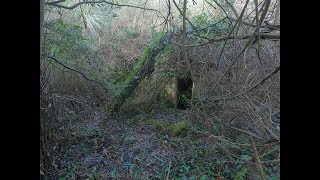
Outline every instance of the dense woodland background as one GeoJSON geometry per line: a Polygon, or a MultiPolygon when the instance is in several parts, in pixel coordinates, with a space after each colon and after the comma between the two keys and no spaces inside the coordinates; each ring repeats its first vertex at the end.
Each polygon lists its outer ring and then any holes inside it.
{"type": "Polygon", "coordinates": [[[40,14],[40,71],[40,178],[45,179],[280,179],[280,8],[280,0],[75,0],[40,0],[41,5],[40,14]]]}

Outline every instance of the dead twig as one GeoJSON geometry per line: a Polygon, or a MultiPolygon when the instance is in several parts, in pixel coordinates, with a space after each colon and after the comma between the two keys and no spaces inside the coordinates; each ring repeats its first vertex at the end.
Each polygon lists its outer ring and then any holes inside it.
{"type": "Polygon", "coordinates": [[[268,79],[278,72],[279,70],[280,72],[280,66],[277,67],[270,73],[260,81],[256,84],[249,88],[246,92],[246,93],[252,90],[262,84],[268,79]]]}
{"type": "Polygon", "coordinates": [[[256,148],[255,142],[251,136],[252,146],[254,150],[254,155],[256,163],[256,166],[260,174],[262,179],[265,180],[266,180],[266,176],[262,166],[261,163],[261,159],[260,161],[259,155],[256,148]]]}
{"type": "Polygon", "coordinates": [[[246,134],[256,138],[262,140],[262,138],[250,132],[246,131],[242,129],[237,128],[226,124],[224,123],[220,123],[222,124],[233,129],[240,131],[246,134]]]}

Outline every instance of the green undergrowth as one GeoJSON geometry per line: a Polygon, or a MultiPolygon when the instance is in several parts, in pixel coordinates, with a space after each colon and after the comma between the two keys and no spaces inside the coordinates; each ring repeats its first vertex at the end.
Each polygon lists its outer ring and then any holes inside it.
{"type": "MultiPolygon", "coordinates": [[[[139,126],[146,126],[138,133],[150,133],[147,128],[154,128],[157,132],[154,140],[150,141],[150,146],[155,147],[167,154],[172,154],[164,157],[156,156],[150,156],[152,161],[148,162],[144,158],[146,155],[143,148],[139,147],[138,155],[135,161],[122,162],[108,171],[108,176],[115,177],[133,179],[143,179],[147,178],[156,179],[166,179],[168,174],[168,179],[201,179],[205,180],[214,179],[232,179],[236,180],[253,179],[261,179],[259,174],[255,165],[251,165],[244,163],[240,159],[235,158],[225,151],[226,150],[236,156],[244,160],[250,160],[254,152],[250,144],[250,139],[247,135],[240,133],[235,134],[235,138],[227,142],[218,140],[214,141],[208,136],[195,133],[193,129],[206,131],[206,127],[199,124],[194,124],[191,128],[191,121],[181,118],[182,120],[174,122],[168,119],[164,120],[158,119],[159,114],[152,112],[153,113],[140,114],[132,117],[128,115],[121,115],[117,124],[118,128],[123,129],[128,126],[130,130],[126,133],[126,130],[113,134],[114,140],[112,143],[108,141],[104,146],[109,152],[114,151],[120,154],[124,153],[121,149],[126,148],[131,149],[135,139],[130,135],[135,133],[132,130],[139,126]],[[151,166],[158,166],[156,171],[150,170],[151,166]],[[144,176],[147,172],[152,172],[148,177],[144,176]],[[249,144],[249,146],[243,146],[240,144],[249,144]],[[122,170],[127,166],[128,170],[122,170]],[[160,147],[155,145],[159,143],[160,147]]],[[[84,167],[77,161],[71,162],[64,162],[64,178],[71,179],[77,176],[80,170],[90,171],[90,176],[99,179],[106,176],[97,165],[97,169],[84,167]]],[[[83,156],[94,153],[100,144],[104,142],[101,135],[91,139],[87,139],[79,149],[82,152],[76,153],[83,156]]],[[[279,167],[267,164],[266,163],[263,167],[268,179],[279,179],[279,167]]],[[[269,150],[260,154],[261,161],[265,161],[272,160],[279,150],[279,146],[274,146],[269,150]]],[[[87,131],[87,134],[101,134],[99,128],[94,131],[87,131]]],[[[104,158],[108,160],[111,159],[110,154],[104,158]]],[[[257,145],[258,151],[261,150],[262,146],[257,145]]],[[[165,114],[163,110],[161,117],[165,114]]],[[[216,130],[221,130],[218,126],[216,130]]],[[[159,152],[155,150],[152,152],[159,152]]]]}

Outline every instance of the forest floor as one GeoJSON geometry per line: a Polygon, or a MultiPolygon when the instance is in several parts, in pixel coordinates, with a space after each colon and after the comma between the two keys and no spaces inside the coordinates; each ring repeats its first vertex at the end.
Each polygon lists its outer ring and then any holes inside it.
{"type": "MultiPolygon", "coordinates": [[[[97,109],[89,119],[85,116],[80,116],[78,123],[74,123],[70,133],[73,137],[64,140],[56,151],[54,158],[54,165],[58,171],[60,179],[174,179],[229,179],[235,176],[238,171],[246,171],[243,176],[247,174],[247,170],[240,167],[232,157],[224,157],[223,153],[218,147],[212,147],[212,142],[208,142],[208,137],[195,132],[190,128],[185,135],[176,135],[171,133],[165,128],[160,128],[147,122],[151,120],[172,123],[187,119],[186,114],[184,110],[162,109],[156,112],[128,117],[124,116],[112,119],[104,114],[102,110],[97,109]]],[[[280,169],[272,167],[271,173],[276,177],[280,169]]]]}

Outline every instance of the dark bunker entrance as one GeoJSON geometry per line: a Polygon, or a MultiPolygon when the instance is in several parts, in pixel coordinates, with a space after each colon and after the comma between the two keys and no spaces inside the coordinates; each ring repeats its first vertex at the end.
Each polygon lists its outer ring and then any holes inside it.
{"type": "Polygon", "coordinates": [[[191,78],[187,77],[185,78],[178,78],[177,81],[178,100],[177,104],[177,108],[183,110],[187,110],[185,109],[190,108],[190,104],[192,96],[193,84],[193,82],[191,78]]]}

